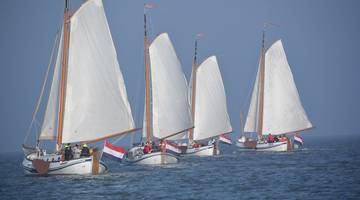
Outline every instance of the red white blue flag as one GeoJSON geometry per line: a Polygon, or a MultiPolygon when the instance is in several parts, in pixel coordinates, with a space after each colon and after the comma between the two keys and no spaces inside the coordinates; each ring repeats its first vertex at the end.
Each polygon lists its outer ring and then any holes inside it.
{"type": "Polygon", "coordinates": [[[119,161],[121,161],[126,153],[126,150],[124,148],[117,146],[116,146],[112,144],[107,141],[105,141],[105,143],[103,151],[103,156],[105,156],[105,157],[119,161]]]}
{"type": "Polygon", "coordinates": [[[202,32],[198,33],[196,35],[197,38],[202,38],[206,36],[206,34],[202,32]]]}
{"type": "Polygon", "coordinates": [[[167,142],[166,145],[166,151],[169,152],[176,154],[181,154],[182,152],[180,148],[177,148],[179,147],[175,144],[174,144],[167,142]]]}
{"type": "Polygon", "coordinates": [[[299,136],[295,135],[294,138],[294,142],[300,144],[298,145],[303,145],[304,143],[304,142],[301,136],[299,136]]]}
{"type": "Polygon", "coordinates": [[[157,4],[153,3],[146,3],[145,5],[144,3],[144,8],[149,9],[157,8],[157,4]]]}
{"type": "Polygon", "coordinates": [[[223,143],[231,145],[232,143],[231,139],[227,136],[226,136],[223,134],[219,136],[219,141],[223,142],[223,143]]]}

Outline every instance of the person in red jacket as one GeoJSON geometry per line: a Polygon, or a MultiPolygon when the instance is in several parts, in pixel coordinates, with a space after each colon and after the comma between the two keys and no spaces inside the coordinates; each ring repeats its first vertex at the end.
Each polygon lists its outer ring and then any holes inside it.
{"type": "Polygon", "coordinates": [[[146,154],[151,153],[152,149],[151,144],[147,143],[146,143],[143,150],[144,154],[146,154]]]}
{"type": "Polygon", "coordinates": [[[269,133],[268,138],[268,143],[274,143],[274,139],[271,133],[269,133]]]}

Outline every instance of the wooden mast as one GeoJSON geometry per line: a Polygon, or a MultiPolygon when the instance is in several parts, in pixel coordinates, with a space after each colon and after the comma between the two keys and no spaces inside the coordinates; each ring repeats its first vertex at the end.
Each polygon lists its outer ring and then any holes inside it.
{"type": "Polygon", "coordinates": [[[265,68],[265,51],[264,47],[265,41],[265,30],[263,30],[262,37],[261,59],[261,60],[259,76],[259,112],[257,124],[257,129],[258,139],[262,139],[263,123],[263,118],[264,100],[264,86],[265,68]]]}
{"type": "MultiPolygon", "coordinates": [[[[196,90],[196,81],[197,63],[197,39],[195,39],[195,48],[193,61],[192,70],[192,93],[191,100],[191,112],[193,121],[195,122],[195,108],[196,90]]],[[[192,144],[193,142],[193,135],[194,129],[190,129],[189,132],[189,144],[192,144]]]]}
{"type": "Polygon", "coordinates": [[[62,61],[61,70],[60,91],[60,97],[59,102],[60,100],[59,106],[58,123],[57,138],[57,142],[56,149],[58,150],[61,148],[62,140],[63,123],[64,113],[65,100],[65,96],[66,84],[65,86],[66,81],[67,67],[68,58],[69,38],[69,34],[70,16],[68,6],[68,0],[65,0],[64,16],[63,23],[63,44],[62,61]]]}
{"type": "Polygon", "coordinates": [[[151,135],[151,123],[150,96],[150,78],[149,59],[149,48],[147,32],[146,19],[146,12],[144,9],[144,55],[145,75],[145,104],[146,126],[147,138],[147,142],[150,143],[151,135]]]}

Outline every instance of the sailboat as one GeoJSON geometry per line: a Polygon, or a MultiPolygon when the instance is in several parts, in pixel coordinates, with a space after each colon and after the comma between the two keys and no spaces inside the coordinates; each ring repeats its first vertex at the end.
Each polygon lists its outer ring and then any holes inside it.
{"type": "Polygon", "coordinates": [[[256,79],[252,94],[250,105],[244,129],[244,132],[256,132],[258,136],[258,140],[255,148],[260,151],[288,151],[293,149],[291,138],[295,134],[312,128],[313,126],[309,120],[300,100],[299,96],[290,67],[288,63],[283,45],[281,39],[275,42],[265,51],[264,47],[265,33],[263,31],[263,36],[261,52],[261,57],[256,79]],[[273,136],[276,141],[267,141],[264,135],[273,136]],[[277,141],[277,136],[284,140],[277,141]]]}
{"type": "Polygon", "coordinates": [[[195,52],[193,62],[190,93],[191,100],[192,116],[194,120],[194,129],[189,130],[189,140],[188,147],[186,151],[186,155],[207,156],[218,155],[220,152],[218,146],[218,139],[220,135],[231,133],[232,129],[227,109],[226,96],[224,87],[216,56],[211,56],[206,59],[199,65],[197,65],[197,40],[195,40],[195,52]]]}
{"type": "MultiPolygon", "coordinates": [[[[55,62],[50,90],[43,122],[36,146],[31,148],[27,145],[23,145],[25,156],[22,163],[25,174],[97,174],[106,172],[108,168],[100,159],[100,152],[95,148],[90,156],[68,159],[64,160],[64,145],[94,143],[113,137],[125,134],[136,130],[127,96],[125,85],[118,61],[116,52],[107,21],[102,0],[89,0],[85,2],[70,16],[67,0],[65,0],[64,19],[55,62]],[[41,147],[45,141],[56,141],[56,149],[54,153],[48,153],[41,147]]],[[[37,108],[32,120],[34,121],[37,112],[37,108]]],[[[38,105],[43,98],[39,98],[38,105]]],[[[46,82],[45,78],[43,89],[46,82]]]]}
{"type": "Polygon", "coordinates": [[[241,134],[239,139],[238,140],[237,139],[236,146],[242,150],[252,150],[256,149],[257,142],[258,141],[251,137],[250,137],[244,133],[243,112],[240,112],[240,124],[241,134]]]}
{"type": "Polygon", "coordinates": [[[135,164],[153,165],[178,163],[178,159],[176,155],[166,151],[168,145],[166,140],[177,140],[184,137],[187,131],[193,128],[193,124],[190,112],[190,106],[188,102],[188,88],[185,76],[182,70],[181,65],[171,41],[167,33],[162,33],[156,37],[149,46],[146,24],[146,13],[144,13],[144,53],[145,75],[145,101],[143,127],[142,138],[144,144],[131,148],[128,152],[126,161],[135,164]]]}

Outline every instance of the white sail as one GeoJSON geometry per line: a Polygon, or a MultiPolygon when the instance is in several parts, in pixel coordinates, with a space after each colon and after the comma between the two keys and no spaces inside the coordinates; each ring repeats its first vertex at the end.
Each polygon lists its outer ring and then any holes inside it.
{"type": "Polygon", "coordinates": [[[92,141],[111,136],[134,128],[134,123],[130,107],[127,97],[125,85],[119,65],[116,52],[108,25],[104,10],[103,5],[101,0],[88,0],[75,12],[70,21],[70,34],[68,64],[64,118],[64,124],[62,136],[62,143],[68,143],[86,141],[92,141]]]}
{"type": "Polygon", "coordinates": [[[42,140],[54,140],[56,139],[57,131],[58,115],[59,101],[59,92],[61,69],[62,58],[63,36],[63,28],[61,31],[61,36],[59,41],[56,60],[54,69],[52,82],[49,96],[45,113],[43,122],[39,139],[42,140]]]}
{"type": "MultiPolygon", "coordinates": [[[[186,79],[181,68],[182,67],[167,33],[162,33],[153,41],[149,48],[151,68],[152,103],[152,120],[153,136],[157,138],[162,138],[167,137],[176,133],[187,129],[193,126],[191,118],[190,109],[188,101],[188,88],[186,79]]],[[[168,138],[173,140],[183,138],[187,132],[168,138]]]]}
{"type": "MultiPolygon", "coordinates": [[[[299,95],[293,77],[281,40],[277,40],[266,52],[265,57],[264,97],[263,116],[263,129],[262,134],[269,134],[278,135],[311,128],[312,126],[301,103],[299,95]]],[[[259,102],[258,101],[257,86],[259,77],[257,80],[255,85],[251,102],[248,116],[245,127],[245,131],[256,131],[257,111],[259,102]]]]}
{"type": "Polygon", "coordinates": [[[230,119],[227,110],[226,96],[222,78],[217,61],[216,56],[211,56],[204,61],[197,69],[196,76],[195,110],[193,140],[201,140],[206,139],[217,136],[221,134],[231,132],[232,128],[230,123],[230,119]]]}
{"type": "Polygon", "coordinates": [[[279,134],[293,132],[310,128],[312,127],[312,125],[308,118],[302,105],[300,99],[289,64],[288,63],[284,49],[281,40],[277,40],[266,52],[265,61],[264,109],[263,128],[263,134],[266,133],[279,134]]]}
{"type": "Polygon", "coordinates": [[[259,111],[259,78],[260,60],[255,82],[254,85],[250,103],[249,109],[244,127],[244,132],[257,132],[257,123],[259,111]]]}

